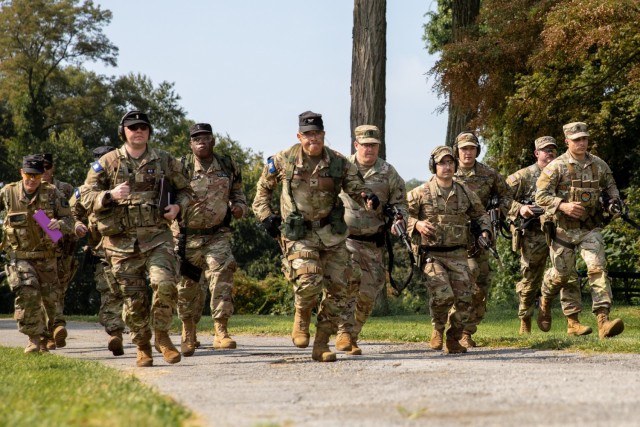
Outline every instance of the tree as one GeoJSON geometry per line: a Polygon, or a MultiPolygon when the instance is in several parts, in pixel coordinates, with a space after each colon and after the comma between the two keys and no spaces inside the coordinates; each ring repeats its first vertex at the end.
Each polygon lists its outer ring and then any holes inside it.
{"type": "MultiPolygon", "coordinates": [[[[382,159],[386,158],[385,134],[386,81],[386,0],[354,0],[354,9],[353,43],[351,81],[351,111],[350,115],[351,133],[351,141],[355,140],[354,130],[358,126],[364,124],[376,125],[380,129],[381,137],[381,145],[379,155],[382,159]]],[[[351,152],[355,149],[352,145],[351,152]]]]}

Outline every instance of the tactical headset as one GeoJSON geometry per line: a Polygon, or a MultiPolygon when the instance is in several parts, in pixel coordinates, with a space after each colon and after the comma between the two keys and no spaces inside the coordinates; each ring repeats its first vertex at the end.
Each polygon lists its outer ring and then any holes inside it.
{"type": "Polygon", "coordinates": [[[137,110],[132,110],[130,111],[129,111],[122,117],[120,122],[118,126],[118,136],[121,141],[126,142],[126,137],[124,131],[124,123],[125,119],[132,115],[138,114],[143,115],[147,118],[147,124],[149,127],[149,135],[150,137],[153,131],[152,127],[150,123],[148,123],[148,116],[144,112],[137,110]]]}
{"type": "MultiPolygon", "coordinates": [[[[428,165],[429,169],[432,174],[436,174],[436,167],[435,156],[432,154],[429,159],[428,165]]],[[[456,172],[458,168],[458,161],[457,156],[456,158],[454,154],[454,172],[456,172]]]]}
{"type": "Polygon", "coordinates": [[[476,155],[476,159],[478,157],[481,151],[481,146],[477,137],[472,132],[468,131],[464,131],[459,134],[456,138],[452,148],[453,149],[454,157],[456,160],[459,158],[458,139],[461,135],[466,134],[470,134],[474,137],[476,145],[477,150],[476,155]]]}

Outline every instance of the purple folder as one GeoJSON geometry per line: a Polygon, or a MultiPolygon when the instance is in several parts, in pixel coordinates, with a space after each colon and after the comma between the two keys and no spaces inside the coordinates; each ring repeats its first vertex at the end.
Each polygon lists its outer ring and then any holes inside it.
{"type": "Polygon", "coordinates": [[[49,230],[48,226],[51,220],[46,214],[43,210],[37,210],[33,215],[33,217],[39,225],[54,243],[56,243],[62,238],[63,234],[60,230],[49,230]]]}

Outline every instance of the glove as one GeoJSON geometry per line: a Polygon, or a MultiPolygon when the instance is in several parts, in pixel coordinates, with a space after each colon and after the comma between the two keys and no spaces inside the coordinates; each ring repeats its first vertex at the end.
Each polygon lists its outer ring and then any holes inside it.
{"type": "Polygon", "coordinates": [[[618,199],[612,199],[610,202],[609,208],[609,212],[613,215],[621,213],[623,213],[624,207],[622,200],[618,199]]]}
{"type": "Polygon", "coordinates": [[[281,216],[276,214],[272,214],[262,221],[262,225],[265,229],[269,235],[275,239],[280,236],[280,227],[282,220],[281,216]]]}
{"type": "Polygon", "coordinates": [[[378,208],[380,205],[380,200],[376,194],[372,193],[366,193],[364,197],[365,203],[366,201],[370,201],[372,202],[372,206],[374,210],[378,208]]]}

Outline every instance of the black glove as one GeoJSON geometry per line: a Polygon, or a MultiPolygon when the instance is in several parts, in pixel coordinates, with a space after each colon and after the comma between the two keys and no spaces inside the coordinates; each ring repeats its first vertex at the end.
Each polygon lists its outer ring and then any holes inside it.
{"type": "Polygon", "coordinates": [[[280,227],[282,220],[281,216],[276,214],[272,214],[262,221],[262,225],[270,236],[277,239],[280,235],[280,227]]]}
{"type": "Polygon", "coordinates": [[[609,212],[613,215],[621,213],[623,213],[624,207],[622,200],[618,199],[613,199],[610,201],[609,208],[609,212]]]}
{"type": "Polygon", "coordinates": [[[380,200],[377,195],[376,195],[373,193],[366,193],[364,197],[365,202],[369,201],[369,199],[372,203],[372,205],[373,209],[377,209],[380,205],[380,200]]]}

